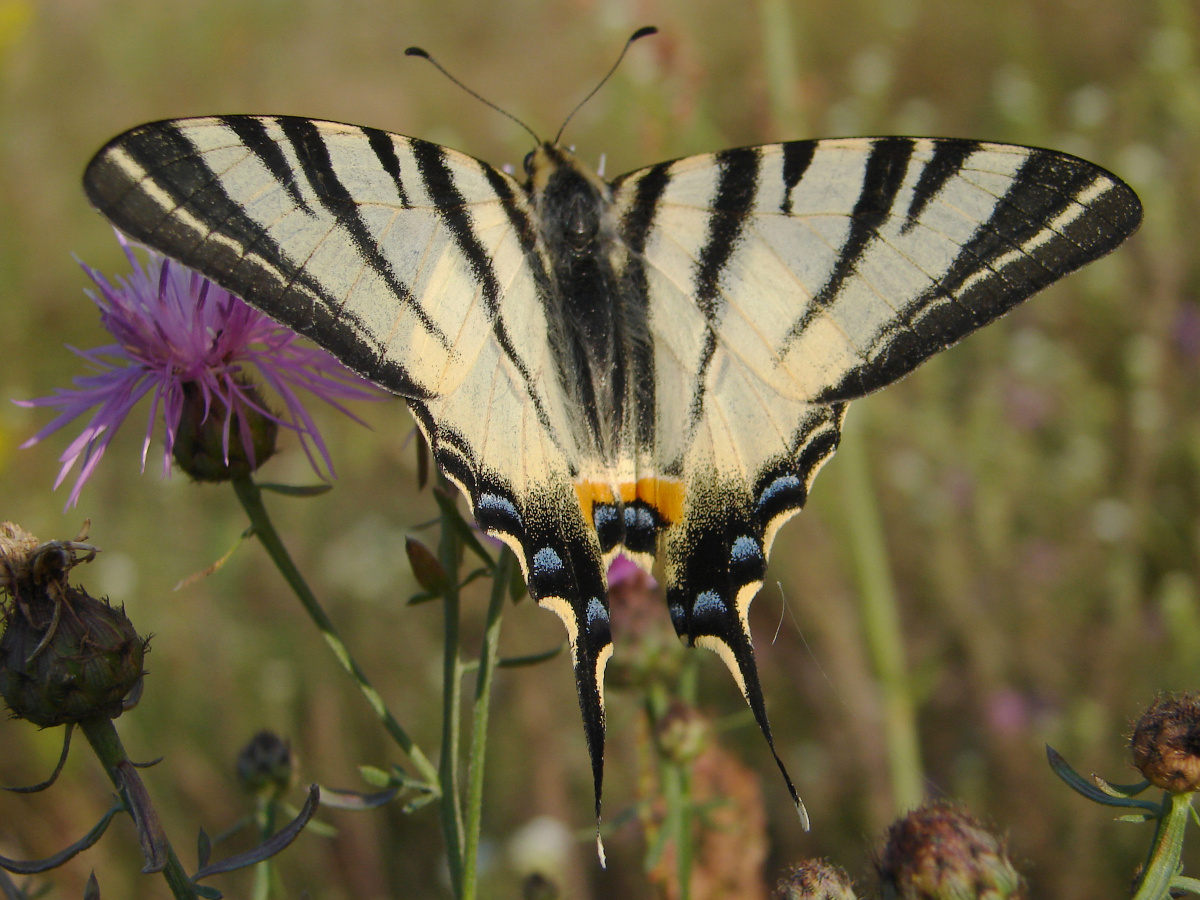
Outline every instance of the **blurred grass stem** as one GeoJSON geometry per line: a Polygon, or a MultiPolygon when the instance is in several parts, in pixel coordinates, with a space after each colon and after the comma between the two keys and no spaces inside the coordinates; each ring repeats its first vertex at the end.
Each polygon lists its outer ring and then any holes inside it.
{"type": "Polygon", "coordinates": [[[478,848],[481,828],[482,799],[490,700],[493,678],[499,656],[498,651],[502,610],[512,576],[515,557],[506,546],[501,552],[493,576],[493,581],[478,668],[471,739],[468,761],[468,786],[465,836],[463,898],[475,897],[478,848]]]}
{"type": "Polygon", "coordinates": [[[382,699],[351,655],[330,619],[300,573],[275,529],[263,502],[260,488],[250,476],[232,478],[233,487],[251,523],[253,531],[319,630],[341,665],[354,680],[388,733],[410,758],[430,790],[434,790],[439,778],[436,768],[387,709],[382,699]]]}
{"type": "Polygon", "coordinates": [[[845,526],[851,552],[866,646],[877,680],[884,712],[884,726],[890,779],[896,812],[901,813],[920,806],[924,799],[923,777],[911,684],[907,673],[901,625],[881,520],[863,442],[866,412],[856,410],[856,414],[848,417],[843,432],[836,468],[841,479],[845,509],[845,526]]]}
{"type": "MultiPolygon", "coordinates": [[[[441,821],[454,897],[466,900],[464,868],[475,869],[474,861],[463,858],[464,828],[459,790],[458,767],[460,732],[461,680],[463,668],[459,653],[459,629],[460,605],[458,573],[461,554],[461,540],[448,512],[443,510],[440,517],[439,561],[448,575],[443,595],[444,631],[442,737],[439,765],[441,821]]],[[[436,490],[447,491],[454,490],[439,472],[436,490]]],[[[473,875],[469,880],[473,889],[473,875]]]]}

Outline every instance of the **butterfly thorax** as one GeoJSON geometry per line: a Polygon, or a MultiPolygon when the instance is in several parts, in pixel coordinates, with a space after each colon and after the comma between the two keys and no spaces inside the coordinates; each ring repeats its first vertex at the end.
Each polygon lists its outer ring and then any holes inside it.
{"type": "Polygon", "coordinates": [[[594,439],[593,448],[605,462],[613,463],[628,449],[624,425],[631,381],[628,369],[639,320],[624,309],[622,284],[626,253],[613,207],[612,188],[568,151],[550,144],[542,144],[526,158],[529,197],[537,213],[536,223],[550,282],[545,296],[558,372],[565,391],[576,400],[588,432],[594,439]]]}

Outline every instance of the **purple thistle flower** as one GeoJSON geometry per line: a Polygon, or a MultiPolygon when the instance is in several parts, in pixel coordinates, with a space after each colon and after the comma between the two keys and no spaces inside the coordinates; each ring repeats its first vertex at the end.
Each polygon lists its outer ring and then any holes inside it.
{"type": "Polygon", "coordinates": [[[333,476],[333,463],[317,427],[296,391],[303,388],[361,424],[365,424],[341,404],[346,399],[381,399],[385,395],[321,350],[301,345],[298,336],[195,272],[151,250],[143,267],[126,238],[116,233],[134,271],[128,276],[118,276],[115,284],[85,264],[79,263],[100,290],[84,291],[100,309],[101,323],[118,342],[85,351],[71,347],[95,372],[73,379],[74,389],[56,389],[52,396],[14,402],[23,407],[51,407],[61,410],[57,417],[21,446],[30,447],[90,411],[94,411],[81,432],[60,456],[62,466],[53,487],[57,488],[76,464],[81,465],[66,506],[73,506],[116,431],[138,401],[150,393],[152,400],[142,451],[142,468],[144,472],[153,426],[161,408],[165,425],[163,471],[168,476],[187,392],[201,399],[205,419],[212,414],[223,416],[222,442],[226,465],[230,461],[230,436],[236,422],[239,440],[252,469],[256,463],[249,418],[256,414],[296,433],[315,472],[324,479],[333,476]],[[251,365],[282,402],[285,411],[277,415],[264,407],[248,377],[251,365]]]}

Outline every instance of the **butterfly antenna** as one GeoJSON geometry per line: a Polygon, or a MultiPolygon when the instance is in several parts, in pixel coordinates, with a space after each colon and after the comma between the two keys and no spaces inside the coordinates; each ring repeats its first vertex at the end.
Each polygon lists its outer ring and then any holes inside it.
{"type": "Polygon", "coordinates": [[[616,61],[607,73],[585,98],[576,106],[566,118],[556,135],[553,143],[557,145],[567,125],[578,111],[599,91],[615,72],[631,45],[641,38],[658,33],[658,29],[653,26],[645,26],[634,32],[627,41],[616,61]]]}
{"type": "Polygon", "coordinates": [[[541,144],[541,140],[535,132],[521,120],[496,104],[490,101],[466,85],[447,70],[423,48],[413,46],[405,49],[405,55],[422,58],[428,61],[453,83],[484,104],[514,122],[530,134],[537,144],[541,144]]]}

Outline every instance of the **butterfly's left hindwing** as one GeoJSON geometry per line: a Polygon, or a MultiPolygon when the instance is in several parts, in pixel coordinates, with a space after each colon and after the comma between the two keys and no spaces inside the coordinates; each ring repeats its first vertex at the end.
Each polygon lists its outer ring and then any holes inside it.
{"type": "Polygon", "coordinates": [[[748,612],[780,525],[804,505],[814,475],[836,448],[847,402],[891,382],[1040,289],[1117,246],[1140,223],[1141,207],[1130,188],[1091,163],[1051,151],[959,140],[892,138],[813,141],[745,148],[655,165],[604,184],[563,149],[544,144],[532,153],[527,186],[477,160],[431,143],[361,127],[286,117],[232,116],[153,123],[126,132],[97,153],[84,176],[88,197],[121,231],[183,262],[327,349],[356,371],[406,398],[441,467],[469,496],[478,523],[517,552],[533,598],[562,617],[569,636],[599,810],[604,742],[603,671],[611,650],[604,564],[622,548],[647,569],[663,549],[670,616],[681,638],[716,651],[728,665],[774,752],[749,629],[748,612]]]}

